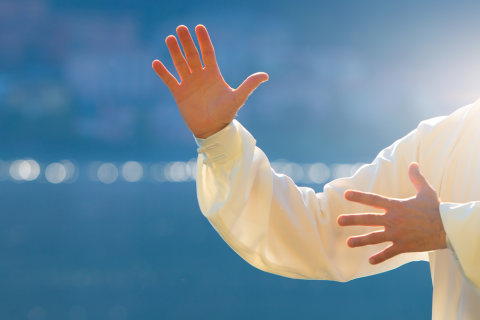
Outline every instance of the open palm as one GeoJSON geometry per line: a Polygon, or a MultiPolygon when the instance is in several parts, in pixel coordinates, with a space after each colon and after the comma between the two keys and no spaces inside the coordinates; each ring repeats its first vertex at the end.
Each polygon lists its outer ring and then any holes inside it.
{"type": "Polygon", "coordinates": [[[186,124],[195,136],[199,138],[206,138],[225,128],[234,118],[238,110],[245,102],[248,97],[260,84],[268,79],[268,75],[264,73],[256,73],[248,77],[237,89],[233,89],[224,81],[216,61],[214,49],[206,29],[203,25],[198,25],[195,30],[199,43],[204,65],[201,61],[200,56],[187,27],[182,25],[177,28],[177,33],[185,53],[185,58],[174,35],[166,37],[166,43],[176,69],[180,77],[180,83],[165,67],[160,61],[156,60],[152,63],[152,67],[164,82],[172,93],[181,114],[186,124]]]}

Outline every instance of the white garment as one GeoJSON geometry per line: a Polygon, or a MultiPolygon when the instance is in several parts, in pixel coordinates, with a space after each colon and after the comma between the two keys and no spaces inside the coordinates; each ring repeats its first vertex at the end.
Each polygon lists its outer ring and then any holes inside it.
{"type": "Polygon", "coordinates": [[[245,260],[259,269],[290,278],[344,281],[388,271],[411,261],[420,260],[430,261],[433,284],[433,319],[480,319],[480,146],[480,101],[462,108],[447,117],[440,117],[421,122],[418,128],[382,151],[372,163],[361,167],[353,177],[338,179],[325,185],[324,192],[316,194],[311,188],[299,187],[287,176],[275,173],[264,153],[255,146],[255,138],[235,120],[223,130],[203,141],[199,151],[197,181],[198,198],[201,210],[224,240],[245,260]],[[419,163],[421,171],[441,197],[440,210],[446,233],[457,256],[447,249],[426,253],[410,253],[402,254],[375,266],[369,264],[368,258],[389,244],[380,244],[351,249],[346,244],[346,239],[351,236],[365,234],[382,228],[360,227],[338,227],[336,218],[342,214],[383,211],[344,200],[343,193],[348,189],[370,192],[393,198],[409,198],[417,194],[409,179],[407,166],[414,161],[419,163]]]}

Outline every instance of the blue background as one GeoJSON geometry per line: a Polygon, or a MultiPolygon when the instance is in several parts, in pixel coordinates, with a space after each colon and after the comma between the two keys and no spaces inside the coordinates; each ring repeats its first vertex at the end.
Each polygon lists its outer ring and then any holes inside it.
{"type": "MultiPolygon", "coordinates": [[[[152,180],[149,167],[157,162],[188,161],[196,156],[194,140],[180,117],[171,94],[151,68],[151,62],[158,58],[174,71],[164,40],[181,23],[192,29],[201,22],[209,29],[223,77],[235,88],[251,73],[264,70],[271,78],[258,88],[239,112],[238,119],[252,134],[271,161],[282,158],[299,164],[321,162],[331,166],[372,161],[379,151],[415,128],[420,120],[446,114],[477,99],[480,76],[478,30],[480,5],[473,1],[241,1],[61,0],[0,0],[0,160],[0,286],[0,319],[114,319],[430,319],[432,287],[428,263],[412,263],[391,272],[346,283],[294,280],[264,273],[248,265],[225,244],[201,214],[196,200],[194,180],[178,182],[152,180]],[[95,180],[88,172],[94,161],[115,163],[119,169],[124,161],[139,161],[144,167],[143,179],[132,183],[119,178],[108,185],[95,180]],[[67,159],[76,165],[78,177],[73,183],[49,184],[44,173],[49,163],[67,159]],[[10,177],[9,167],[15,159],[34,159],[40,166],[40,174],[32,181],[19,181],[10,177]]],[[[323,184],[305,184],[321,193],[323,184]]]]}

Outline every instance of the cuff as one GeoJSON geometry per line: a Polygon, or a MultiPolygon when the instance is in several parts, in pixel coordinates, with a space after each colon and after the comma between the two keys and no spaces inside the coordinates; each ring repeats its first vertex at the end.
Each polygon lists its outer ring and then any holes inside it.
{"type": "Polygon", "coordinates": [[[458,206],[458,204],[446,203],[441,203],[439,209],[442,221],[446,234],[446,245],[448,249],[452,252],[453,256],[457,261],[458,259],[455,250],[450,240],[448,227],[447,225],[449,221],[447,212],[451,210],[453,206],[454,207],[458,206]]]}
{"type": "Polygon", "coordinates": [[[446,245],[448,249],[452,252],[453,256],[456,260],[458,260],[458,256],[457,258],[456,253],[452,245],[448,236],[448,234],[446,234],[446,245]]]}
{"type": "Polygon", "coordinates": [[[238,127],[241,125],[234,119],[229,125],[220,131],[206,139],[200,139],[195,137],[196,141],[199,146],[197,150],[198,153],[203,155],[204,159],[203,163],[207,165],[210,164],[220,165],[225,163],[236,156],[241,152],[242,145],[240,136],[238,133],[238,127]]]}
{"type": "Polygon", "coordinates": [[[198,138],[194,136],[195,141],[198,147],[201,147],[202,143],[206,140],[204,139],[198,138]]]}

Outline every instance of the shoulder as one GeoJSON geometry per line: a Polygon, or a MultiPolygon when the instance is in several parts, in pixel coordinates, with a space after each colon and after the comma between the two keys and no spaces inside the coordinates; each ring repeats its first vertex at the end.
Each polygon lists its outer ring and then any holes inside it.
{"type": "Polygon", "coordinates": [[[441,174],[445,169],[452,154],[464,137],[468,136],[470,131],[478,129],[480,121],[480,100],[472,104],[463,107],[457,110],[448,116],[438,117],[423,121],[419,125],[416,131],[415,138],[415,142],[414,158],[421,166],[422,172],[432,185],[439,187],[441,183],[441,174]]]}
{"type": "Polygon", "coordinates": [[[476,124],[480,123],[480,100],[472,104],[462,107],[451,114],[447,116],[441,116],[425,120],[419,123],[418,127],[402,138],[396,141],[389,147],[382,151],[378,156],[389,158],[402,156],[406,164],[415,161],[419,162],[426,157],[429,159],[436,156],[440,153],[445,152],[453,148],[459,140],[463,136],[464,132],[476,124]]]}
{"type": "Polygon", "coordinates": [[[417,128],[417,135],[421,135],[422,137],[435,136],[440,135],[440,136],[452,134],[462,128],[465,128],[479,121],[480,109],[480,99],[475,102],[458,109],[448,116],[441,116],[425,120],[420,123],[417,128]]]}

